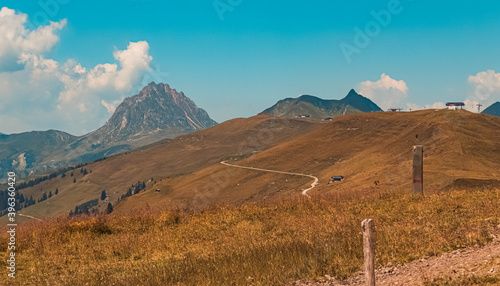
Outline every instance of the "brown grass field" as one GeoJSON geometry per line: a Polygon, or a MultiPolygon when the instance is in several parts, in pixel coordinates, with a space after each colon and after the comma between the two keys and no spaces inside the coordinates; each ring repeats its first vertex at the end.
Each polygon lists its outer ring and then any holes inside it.
{"type": "MultiPolygon", "coordinates": [[[[367,113],[342,116],[321,127],[243,159],[232,162],[233,164],[316,175],[320,179],[318,187],[312,190],[311,194],[329,194],[350,196],[354,193],[375,194],[389,190],[398,191],[411,188],[412,161],[411,152],[413,145],[424,144],[424,155],[425,191],[431,193],[449,189],[476,188],[483,186],[500,187],[500,118],[463,111],[437,110],[425,110],[411,113],[367,113]],[[347,178],[341,183],[328,184],[329,178],[334,175],[342,175],[347,178]]],[[[311,183],[308,179],[247,170],[236,170],[218,163],[187,175],[163,180],[132,199],[126,199],[117,205],[116,212],[123,214],[144,208],[161,209],[172,204],[184,207],[193,207],[214,202],[236,204],[266,199],[273,196],[297,193],[311,183]],[[173,191],[156,193],[156,189],[173,191]]]]}
{"type": "MultiPolygon", "coordinates": [[[[42,222],[22,218],[18,233],[18,285],[281,285],[295,281],[322,281],[325,274],[342,279],[357,273],[362,267],[361,231],[360,222],[366,218],[373,218],[376,226],[376,265],[399,264],[469,246],[487,244],[492,238],[493,230],[500,222],[500,118],[463,111],[425,110],[411,113],[371,113],[342,116],[326,124],[294,120],[286,122],[264,115],[226,122],[215,127],[87,165],[92,173],[84,176],[75,170],[76,184],[71,176],[59,177],[22,191],[26,195],[38,196],[45,191],[59,189],[59,195],[24,209],[20,213],[46,219],[42,222]],[[104,188],[116,207],[112,215],[68,218],[67,213],[76,205],[98,197],[104,188]],[[411,196],[411,149],[414,144],[424,144],[424,196],[411,196]],[[238,165],[317,175],[320,180],[318,186],[309,192],[311,199],[300,195],[300,191],[311,183],[309,178],[234,168],[219,164],[223,159],[238,165]],[[118,198],[136,181],[146,181],[146,190],[118,202],[118,198]],[[343,175],[347,179],[339,183],[327,184],[331,175],[343,175]]],[[[463,280],[435,279],[430,285],[481,285],[483,280],[496,278],[470,277],[463,280]]],[[[0,253],[6,253],[6,232],[0,231],[0,253]]],[[[5,259],[0,259],[0,267],[5,268],[5,259]]]]}

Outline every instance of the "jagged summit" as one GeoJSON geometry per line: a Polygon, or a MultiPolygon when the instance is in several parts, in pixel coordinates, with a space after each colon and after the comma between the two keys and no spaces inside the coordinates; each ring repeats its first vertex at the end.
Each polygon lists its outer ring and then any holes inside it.
{"type": "Polygon", "coordinates": [[[126,98],[117,108],[112,116],[105,125],[96,132],[104,135],[109,140],[113,139],[126,140],[136,137],[161,131],[172,133],[166,138],[172,138],[184,134],[207,128],[213,126],[217,123],[209,117],[206,111],[196,106],[196,104],[183,93],[171,88],[168,84],[151,82],[136,95],[126,98]]]}
{"type": "Polygon", "coordinates": [[[357,93],[354,89],[351,89],[347,95],[346,98],[349,97],[357,97],[361,96],[361,95],[357,93]]]}
{"type": "Polygon", "coordinates": [[[341,101],[346,104],[351,106],[361,111],[361,112],[365,112],[382,111],[382,109],[377,105],[374,102],[358,93],[353,89],[351,89],[347,96],[342,99],[341,101]]]}

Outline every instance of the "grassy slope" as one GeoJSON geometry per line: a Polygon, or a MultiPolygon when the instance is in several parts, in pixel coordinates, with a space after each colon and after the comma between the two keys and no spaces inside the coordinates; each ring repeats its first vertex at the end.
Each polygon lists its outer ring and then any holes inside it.
{"type": "MultiPolygon", "coordinates": [[[[403,263],[428,255],[433,255],[477,244],[481,245],[490,241],[493,229],[500,221],[500,189],[458,191],[415,197],[399,193],[385,193],[373,198],[346,199],[331,195],[308,200],[300,196],[254,204],[216,207],[197,214],[189,214],[181,212],[137,213],[131,216],[116,216],[55,220],[24,225],[18,231],[18,285],[162,285],[278,285],[299,279],[303,281],[323,279],[325,274],[344,279],[362,269],[361,219],[373,218],[375,222],[376,266],[403,263]]],[[[5,231],[0,231],[0,252],[5,254],[7,238],[5,231]]],[[[0,259],[0,267],[5,267],[5,259],[0,259]]]]}
{"type": "Polygon", "coordinates": [[[272,166],[282,170],[291,170],[319,174],[321,186],[318,191],[328,191],[376,190],[394,188],[411,188],[411,149],[414,144],[424,144],[425,156],[424,163],[425,183],[428,190],[438,190],[458,178],[496,179],[500,177],[500,118],[480,115],[464,112],[456,112],[445,110],[431,110],[408,113],[371,113],[345,116],[308,135],[275,147],[248,159],[254,165],[266,167],[272,166]],[[331,175],[343,175],[347,178],[342,184],[325,185],[331,175]],[[374,181],[380,182],[375,186],[374,181]]]}
{"type": "MultiPolygon", "coordinates": [[[[115,212],[124,214],[143,208],[161,209],[167,206],[197,207],[216,202],[233,203],[262,200],[277,194],[297,193],[311,182],[305,178],[230,168],[220,165],[219,160],[248,158],[240,160],[237,164],[271,169],[313,174],[320,177],[320,185],[310,193],[339,193],[351,197],[353,193],[374,194],[386,190],[411,190],[411,149],[414,144],[423,144],[425,149],[424,167],[426,192],[438,191],[449,185],[458,187],[454,180],[463,179],[490,180],[500,179],[500,118],[463,111],[436,110],[426,110],[409,113],[367,113],[342,116],[316,129],[311,124],[304,121],[291,120],[285,124],[268,116],[262,115],[247,119],[236,119],[206,130],[178,138],[166,144],[160,144],[131,153],[113,157],[86,167],[94,171],[74,184],[67,178],[62,182],[58,179],[40,186],[43,190],[59,188],[62,193],[55,198],[23,210],[26,214],[37,216],[61,213],[66,213],[76,205],[98,197],[102,189],[106,189],[114,203],[133,183],[154,177],[157,182],[148,182],[146,191],[120,202],[115,208],[115,212]],[[342,175],[347,178],[343,183],[327,184],[331,175],[342,175]]],[[[33,188],[26,191],[40,193],[40,189],[33,188]]]]}
{"type": "Polygon", "coordinates": [[[38,217],[42,217],[66,214],[78,204],[100,197],[101,190],[105,189],[112,202],[116,202],[128,189],[131,185],[139,181],[146,181],[148,187],[151,187],[150,177],[158,180],[190,173],[218,163],[225,158],[250,156],[253,152],[263,150],[293,138],[315,128],[320,124],[297,120],[289,120],[283,121],[268,115],[260,115],[245,119],[241,118],[228,121],[211,128],[187,135],[178,137],[172,141],[158,143],[146,148],[110,157],[105,160],[84,166],[93,172],[83,177],[78,170],[74,172],[78,181],[74,183],[68,172],[65,178],[60,177],[21,191],[27,197],[32,195],[36,200],[45,192],[53,191],[58,187],[60,194],[40,204],[36,204],[23,210],[22,213],[38,217]]]}
{"type": "MultiPolygon", "coordinates": [[[[426,192],[433,192],[441,190],[461,178],[476,179],[478,186],[486,182],[480,180],[491,180],[499,183],[500,171],[500,118],[463,111],[437,110],[427,110],[409,113],[369,113],[348,115],[340,117],[318,129],[237,162],[237,164],[262,168],[311,174],[317,175],[320,179],[318,187],[311,191],[310,194],[339,193],[350,197],[353,193],[374,194],[387,190],[412,190],[411,180],[412,164],[411,151],[414,144],[424,144],[424,183],[426,192]],[[328,184],[329,178],[334,175],[343,175],[347,179],[340,183],[328,184]]],[[[116,209],[120,213],[126,213],[132,209],[160,206],[166,202],[175,198],[184,205],[196,204],[198,201],[239,203],[250,194],[255,194],[254,199],[261,199],[272,194],[298,192],[310,183],[311,180],[247,170],[236,170],[218,164],[191,174],[159,182],[144,193],[121,202],[116,209]],[[156,188],[172,190],[164,193],[154,193],[156,188]]]]}

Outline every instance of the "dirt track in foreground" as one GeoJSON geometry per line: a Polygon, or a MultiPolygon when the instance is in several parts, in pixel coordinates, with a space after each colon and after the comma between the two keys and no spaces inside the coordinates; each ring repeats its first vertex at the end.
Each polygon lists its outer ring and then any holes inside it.
{"type": "MultiPolygon", "coordinates": [[[[461,276],[476,276],[497,275],[500,271],[500,225],[498,225],[492,243],[482,247],[477,246],[459,250],[433,257],[428,257],[417,260],[401,266],[393,266],[389,265],[376,270],[376,285],[421,285],[427,281],[431,281],[436,278],[447,277],[457,278],[461,276]]],[[[344,281],[335,280],[326,275],[325,278],[331,280],[324,282],[312,282],[308,283],[300,282],[296,282],[288,285],[304,286],[303,285],[327,286],[350,285],[365,285],[365,281],[364,274],[361,272],[356,275],[344,281]]]]}

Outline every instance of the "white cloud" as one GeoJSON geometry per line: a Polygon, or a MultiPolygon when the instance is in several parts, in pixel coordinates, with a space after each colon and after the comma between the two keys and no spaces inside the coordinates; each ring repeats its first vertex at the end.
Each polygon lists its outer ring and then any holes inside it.
{"type": "Polygon", "coordinates": [[[467,81],[473,85],[473,91],[470,97],[473,101],[481,102],[481,104],[488,105],[500,100],[500,73],[497,73],[493,70],[489,70],[480,72],[475,75],[470,75],[467,81]]]}
{"type": "Polygon", "coordinates": [[[396,80],[391,78],[390,76],[383,73],[378,81],[373,82],[369,80],[361,83],[358,88],[360,90],[360,94],[372,100],[377,104],[383,109],[394,107],[399,107],[403,102],[407,95],[408,89],[406,83],[402,80],[396,80]]]}
{"type": "Polygon", "coordinates": [[[143,79],[143,72],[150,69],[150,64],[152,60],[152,56],[149,55],[149,44],[145,41],[138,42],[131,42],[125,51],[116,51],[113,56],[120,62],[122,69],[118,73],[115,83],[115,88],[118,90],[130,90],[133,84],[137,83],[143,79]]]}
{"type": "Polygon", "coordinates": [[[477,114],[478,109],[477,105],[480,103],[478,101],[466,99],[464,102],[465,105],[464,108],[465,109],[472,112],[476,112],[477,114]]]}
{"type": "Polygon", "coordinates": [[[442,109],[447,108],[445,103],[441,102],[436,102],[432,104],[427,104],[423,106],[423,107],[417,104],[408,102],[410,103],[406,103],[406,110],[410,110],[411,109],[413,111],[425,109],[442,109]]]}
{"type": "Polygon", "coordinates": [[[34,30],[30,30],[25,27],[27,20],[27,15],[22,13],[16,13],[14,10],[4,7],[0,11],[0,71],[11,71],[22,67],[16,64],[21,55],[25,53],[40,55],[52,49],[54,45],[58,43],[60,37],[56,34],[66,25],[66,18],[58,22],[50,22],[50,24],[45,26],[41,26],[34,30]]]}
{"type": "Polygon", "coordinates": [[[110,103],[108,103],[104,100],[101,100],[101,104],[107,109],[108,113],[113,114],[115,110],[116,109],[114,105],[110,103]]]}
{"type": "Polygon", "coordinates": [[[130,90],[132,86],[142,80],[144,72],[150,70],[150,65],[152,58],[149,54],[149,44],[144,41],[139,42],[130,42],[126,50],[114,52],[114,58],[118,60],[122,69],[118,70],[118,64],[102,64],[98,65],[88,73],[88,82],[90,87],[96,89],[101,89],[113,86],[117,90],[121,90],[123,91],[130,90]]]}
{"type": "Polygon", "coordinates": [[[126,50],[114,51],[114,58],[119,61],[119,65],[115,63],[98,64],[87,72],[85,68],[73,61],[65,63],[65,72],[59,77],[64,84],[64,90],[60,91],[58,108],[62,112],[66,111],[68,115],[73,113],[75,104],[94,102],[93,107],[98,108],[104,106],[109,114],[114,107],[123,97],[131,95],[135,88],[140,86],[144,77],[149,73],[152,58],[149,54],[149,44],[144,41],[139,42],[130,42],[126,50]]]}
{"type": "Polygon", "coordinates": [[[412,103],[406,103],[406,110],[409,111],[414,111],[419,110],[422,108],[416,104],[412,103]]]}
{"type": "MultiPolygon", "coordinates": [[[[406,105],[406,109],[409,110],[411,109],[412,111],[426,109],[446,109],[448,108],[444,102],[436,102],[432,104],[427,104],[423,106],[423,107],[413,103],[407,103],[406,105]]],[[[478,102],[477,101],[469,100],[468,99],[464,101],[465,107],[464,105],[463,109],[473,112],[477,112],[477,106],[478,102]]]]}
{"type": "Polygon", "coordinates": [[[45,57],[45,52],[49,52],[59,40],[56,32],[62,29],[66,24],[66,20],[39,27],[33,30],[25,28],[27,16],[4,7],[0,11],[0,81],[1,91],[0,120],[7,125],[2,124],[0,132],[7,133],[15,133],[33,130],[58,129],[79,135],[85,131],[97,128],[104,123],[124,97],[132,95],[140,88],[145,76],[150,73],[152,57],[149,53],[149,45],[146,41],[130,42],[125,50],[116,50],[113,55],[116,62],[99,64],[94,67],[87,68],[72,59],[62,63],[45,57]],[[17,120],[6,120],[10,117],[17,120]]]}
{"type": "Polygon", "coordinates": [[[442,109],[447,108],[446,104],[443,102],[436,102],[432,104],[428,104],[424,106],[424,109],[442,109]]]}
{"type": "Polygon", "coordinates": [[[415,110],[430,109],[443,109],[447,108],[445,103],[443,102],[436,102],[432,104],[427,104],[423,106],[423,107],[419,105],[414,103],[409,102],[407,103],[406,104],[406,110],[417,111],[415,110]]]}

